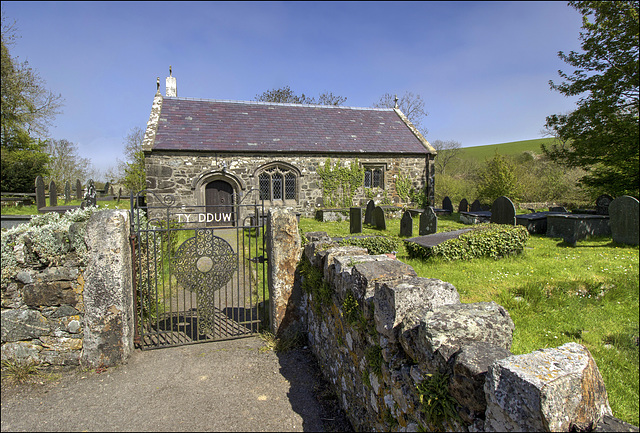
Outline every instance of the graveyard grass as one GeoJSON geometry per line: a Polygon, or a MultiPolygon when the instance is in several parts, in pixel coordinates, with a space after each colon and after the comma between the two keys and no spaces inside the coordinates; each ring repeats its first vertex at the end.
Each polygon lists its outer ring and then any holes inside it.
{"type": "MultiPolygon", "coordinates": [[[[591,352],[604,379],[614,416],[634,425],[639,426],[639,350],[638,346],[639,324],[639,247],[614,244],[610,238],[595,238],[579,241],[576,247],[570,247],[561,239],[532,235],[523,254],[498,260],[486,259],[448,262],[437,259],[426,261],[408,258],[406,251],[397,251],[397,258],[413,267],[420,277],[440,279],[455,285],[463,303],[495,301],[508,310],[515,324],[512,353],[523,354],[544,348],[556,347],[572,341],[582,344],[591,352]]],[[[300,218],[300,232],[325,231],[332,236],[349,236],[349,221],[323,223],[307,218],[300,218]]],[[[438,232],[454,230],[470,226],[459,223],[459,213],[438,217],[438,232]]],[[[365,227],[362,234],[399,236],[400,219],[390,219],[384,232],[365,227]]],[[[418,235],[414,220],[414,236],[418,235]]]]}

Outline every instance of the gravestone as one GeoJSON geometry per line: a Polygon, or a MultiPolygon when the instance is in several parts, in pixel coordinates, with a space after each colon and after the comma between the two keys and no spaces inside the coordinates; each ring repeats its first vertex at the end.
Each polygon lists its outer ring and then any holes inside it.
{"type": "Polygon", "coordinates": [[[69,203],[71,200],[71,189],[69,181],[67,180],[65,183],[65,187],[64,191],[65,197],[65,204],[69,203]]]}
{"type": "Polygon", "coordinates": [[[443,200],[442,208],[450,212],[453,212],[453,208],[452,203],[449,197],[447,196],[445,196],[443,200]]]}
{"type": "Polygon", "coordinates": [[[106,195],[108,194],[109,190],[110,183],[107,181],[104,186],[104,189],[103,194],[106,195]]]}
{"type": "Polygon", "coordinates": [[[377,229],[382,230],[386,230],[386,224],[385,217],[383,209],[379,206],[376,206],[373,211],[372,214],[372,223],[377,229]]]}
{"type": "Polygon", "coordinates": [[[82,193],[82,186],[79,179],[77,179],[76,182],[76,191],[75,189],[76,198],[77,200],[81,200],[83,198],[82,193]]]}
{"type": "Polygon", "coordinates": [[[57,192],[55,183],[53,180],[50,182],[49,189],[49,206],[57,206],[57,192]]]}
{"type": "Polygon", "coordinates": [[[110,186],[109,193],[109,195],[113,196],[114,195],[113,186],[110,186]]]}
{"type": "Polygon", "coordinates": [[[512,201],[508,198],[504,196],[501,196],[493,202],[491,210],[491,217],[490,222],[492,223],[514,225],[516,224],[516,212],[515,207],[512,201]]]}
{"type": "Polygon", "coordinates": [[[375,208],[375,202],[371,199],[367,204],[365,212],[364,220],[364,224],[373,224],[373,212],[375,208]]]}
{"type": "Polygon", "coordinates": [[[81,208],[83,209],[90,206],[96,206],[97,198],[97,193],[92,179],[89,179],[87,186],[87,192],[85,193],[84,198],[81,204],[81,208]]]}
{"type": "Polygon", "coordinates": [[[463,198],[460,202],[458,210],[458,212],[468,212],[469,205],[467,200],[463,198]]]}
{"type": "Polygon", "coordinates": [[[358,207],[350,207],[350,233],[362,233],[362,208],[358,207]]]}
{"type": "Polygon", "coordinates": [[[38,209],[46,206],[45,186],[43,178],[41,176],[37,176],[35,180],[36,200],[36,204],[38,209]]]}
{"type": "Polygon", "coordinates": [[[614,242],[633,245],[639,245],[639,201],[635,198],[627,195],[618,197],[610,203],[608,209],[610,220],[610,225],[612,237],[614,242]]]}
{"type": "Polygon", "coordinates": [[[556,206],[554,207],[550,207],[549,210],[551,212],[557,212],[568,213],[568,211],[565,207],[561,206],[556,206]]]}
{"type": "Polygon", "coordinates": [[[433,208],[428,206],[420,216],[419,227],[419,234],[420,236],[433,234],[437,232],[437,216],[433,208]]]}
{"type": "Polygon", "coordinates": [[[470,212],[477,212],[482,211],[482,206],[479,200],[477,199],[471,204],[470,208],[470,212]]]}
{"type": "Polygon", "coordinates": [[[119,188],[117,197],[117,201],[119,204],[122,194],[122,188],[119,188]]]}
{"type": "Polygon", "coordinates": [[[400,222],[400,237],[413,237],[413,219],[409,211],[405,211],[402,218],[400,222]]]}
{"type": "Polygon", "coordinates": [[[604,194],[599,196],[596,200],[596,214],[601,215],[609,215],[609,205],[613,200],[613,199],[610,195],[604,194]]]}

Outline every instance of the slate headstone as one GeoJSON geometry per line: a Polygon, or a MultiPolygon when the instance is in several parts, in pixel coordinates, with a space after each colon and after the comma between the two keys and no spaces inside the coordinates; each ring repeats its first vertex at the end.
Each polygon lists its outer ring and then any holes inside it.
{"type": "Polygon", "coordinates": [[[35,180],[36,200],[36,204],[38,209],[46,206],[45,186],[43,178],[41,176],[37,176],[35,180]]]}
{"type": "Polygon", "coordinates": [[[362,233],[362,208],[358,207],[350,207],[350,233],[362,233]]]}
{"type": "Polygon", "coordinates": [[[76,182],[76,191],[75,189],[76,199],[78,200],[82,200],[83,196],[82,195],[82,186],[79,179],[77,179],[76,182]]]}
{"type": "Polygon", "coordinates": [[[549,210],[551,212],[557,212],[568,213],[568,211],[565,207],[561,206],[556,206],[554,207],[550,207],[549,210]]]}
{"type": "Polygon", "coordinates": [[[117,200],[118,204],[120,202],[122,195],[122,188],[120,187],[118,191],[117,200]]]}
{"type": "Polygon", "coordinates": [[[49,189],[49,206],[57,206],[57,191],[56,186],[54,181],[53,180],[50,182],[49,189]]]}
{"type": "Polygon", "coordinates": [[[365,212],[364,220],[364,224],[373,224],[373,212],[375,208],[375,202],[371,199],[367,204],[365,212]]]}
{"type": "Polygon", "coordinates": [[[442,208],[450,212],[453,212],[453,208],[452,203],[449,197],[447,196],[445,196],[443,200],[442,208]]]}
{"type": "Polygon", "coordinates": [[[433,208],[429,206],[422,212],[420,216],[419,227],[419,234],[420,236],[433,234],[437,232],[437,216],[433,208]]]}
{"type": "Polygon", "coordinates": [[[612,237],[614,242],[632,245],[639,245],[639,201],[633,197],[625,195],[616,198],[609,204],[608,209],[610,220],[610,225],[612,237]]]}
{"type": "Polygon", "coordinates": [[[379,206],[376,206],[373,211],[372,216],[372,223],[377,229],[382,230],[386,230],[386,222],[384,213],[383,209],[379,206]]]}
{"type": "Polygon", "coordinates": [[[479,200],[477,199],[471,204],[470,208],[470,212],[477,212],[482,211],[482,206],[479,200]]]}
{"type": "Polygon", "coordinates": [[[71,189],[69,181],[67,180],[65,183],[65,187],[64,191],[65,197],[65,204],[69,203],[71,200],[71,189]]]}
{"type": "Polygon", "coordinates": [[[109,189],[110,183],[107,181],[104,186],[104,189],[103,194],[106,195],[109,193],[109,189]]]}
{"type": "Polygon", "coordinates": [[[458,209],[459,212],[468,212],[469,206],[467,199],[463,198],[460,202],[458,209]]]}
{"type": "Polygon", "coordinates": [[[400,237],[413,237],[413,219],[409,211],[405,211],[401,219],[400,224],[400,237]]]}
{"type": "Polygon", "coordinates": [[[501,196],[493,202],[491,210],[491,217],[490,222],[500,224],[516,225],[516,212],[515,207],[512,201],[508,198],[504,196],[501,196]]]}
{"type": "Polygon", "coordinates": [[[609,195],[605,194],[599,196],[596,200],[596,214],[601,215],[609,215],[609,204],[613,201],[613,197],[609,195]]]}
{"type": "Polygon", "coordinates": [[[113,186],[111,184],[109,191],[109,195],[113,196],[114,194],[113,186]]]}

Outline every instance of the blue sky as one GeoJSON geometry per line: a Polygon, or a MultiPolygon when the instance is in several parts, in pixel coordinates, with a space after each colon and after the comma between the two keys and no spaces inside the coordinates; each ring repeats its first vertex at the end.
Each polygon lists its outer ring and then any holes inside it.
{"type": "Polygon", "coordinates": [[[539,138],[547,115],[573,110],[577,98],[567,98],[549,88],[548,80],[560,81],[557,70],[573,71],[556,56],[558,51],[580,50],[579,37],[582,16],[564,2],[125,2],[1,2],[2,12],[9,22],[15,20],[19,38],[9,53],[20,61],[27,60],[45,81],[49,89],[65,98],[63,113],[56,118],[50,136],[77,143],[81,156],[89,158],[99,170],[116,165],[116,158],[122,158],[124,136],[135,126],[146,127],[156,89],[156,77],[160,77],[162,93],[170,64],[177,81],[178,96],[211,99],[252,100],[264,91],[288,85],[297,93],[315,97],[326,90],[347,98],[345,105],[369,107],[386,92],[401,95],[407,91],[422,96],[428,115],[423,121],[427,140],[458,140],[463,147],[539,138]]]}

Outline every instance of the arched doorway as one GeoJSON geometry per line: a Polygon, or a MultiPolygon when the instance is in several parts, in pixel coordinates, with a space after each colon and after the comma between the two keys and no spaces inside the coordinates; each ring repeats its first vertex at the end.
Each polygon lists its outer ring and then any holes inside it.
{"type": "Polygon", "coordinates": [[[205,188],[205,200],[207,216],[207,226],[235,225],[234,202],[234,190],[231,184],[223,180],[215,180],[208,183],[205,188]]]}

